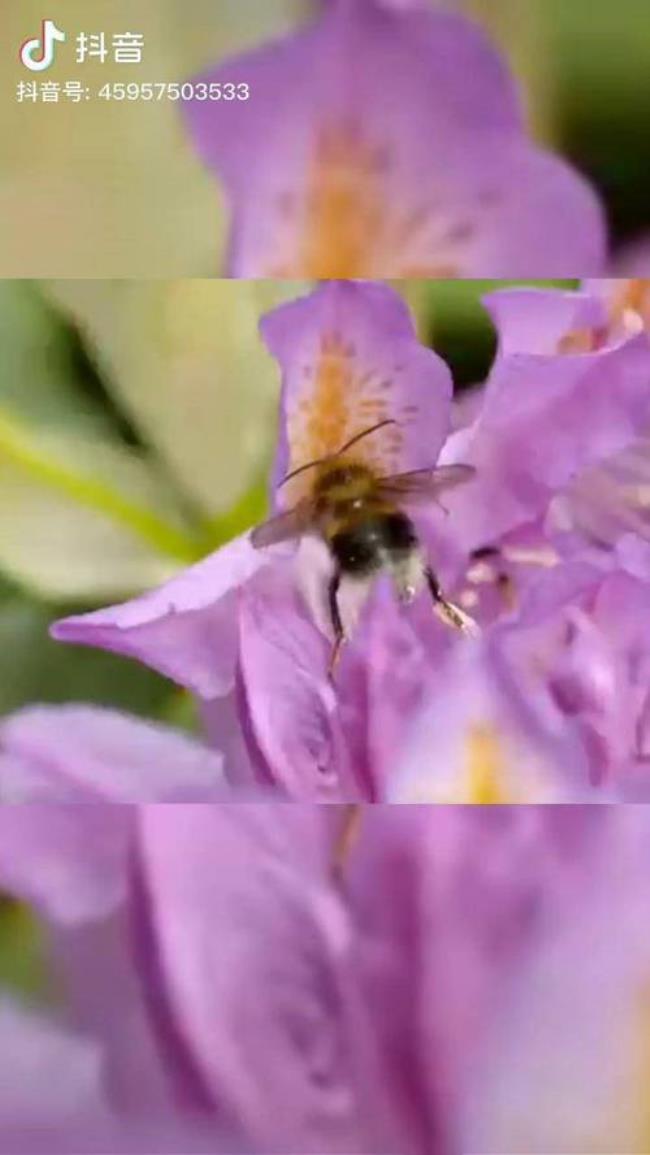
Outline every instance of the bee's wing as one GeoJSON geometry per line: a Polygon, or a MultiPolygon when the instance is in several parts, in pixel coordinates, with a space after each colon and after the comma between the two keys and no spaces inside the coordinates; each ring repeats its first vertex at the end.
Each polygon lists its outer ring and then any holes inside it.
{"type": "Polygon", "coordinates": [[[457,464],[427,468],[381,478],[378,482],[378,488],[382,497],[405,504],[428,502],[435,502],[442,493],[469,481],[475,476],[475,470],[472,466],[457,464]]]}
{"type": "Polygon", "coordinates": [[[300,501],[296,506],[289,510],[281,512],[254,528],[251,533],[251,541],[254,547],[258,549],[299,537],[310,528],[313,518],[313,512],[312,501],[300,501]]]}

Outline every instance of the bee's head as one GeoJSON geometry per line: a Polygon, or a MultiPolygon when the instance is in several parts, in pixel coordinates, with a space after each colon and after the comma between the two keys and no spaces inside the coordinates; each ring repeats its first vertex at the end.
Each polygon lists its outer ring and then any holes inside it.
{"type": "Polygon", "coordinates": [[[338,491],[345,490],[351,487],[356,488],[361,481],[366,482],[370,475],[367,467],[360,464],[350,463],[333,463],[327,467],[323,467],[316,479],[314,488],[316,496],[327,497],[338,491]]]}
{"type": "MultiPolygon", "coordinates": [[[[371,427],[356,434],[335,452],[331,454],[303,464],[292,470],[280,481],[280,488],[296,477],[310,470],[317,469],[321,478],[336,475],[337,480],[331,484],[338,486],[348,484],[357,480],[361,477],[371,477],[370,471],[365,467],[359,464],[344,464],[344,456],[355,444],[386,426],[398,424],[392,419],[384,419],[371,427]]],[[[329,484],[325,481],[325,490],[329,484]]],[[[319,488],[316,482],[315,489],[319,488]]]]}

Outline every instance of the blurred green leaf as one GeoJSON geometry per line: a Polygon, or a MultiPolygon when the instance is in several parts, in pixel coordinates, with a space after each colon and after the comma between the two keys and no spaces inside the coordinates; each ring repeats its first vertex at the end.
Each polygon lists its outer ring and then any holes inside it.
{"type": "Polygon", "coordinates": [[[258,330],[260,314],[306,290],[303,283],[184,280],[119,283],[46,282],[46,290],[69,314],[84,335],[110,391],[148,445],[154,449],[183,494],[199,512],[211,541],[213,520],[226,514],[253,487],[270,462],[274,442],[279,371],[263,346],[258,330]]]}
{"type": "Polygon", "coordinates": [[[163,472],[146,453],[125,444],[116,433],[112,419],[101,406],[91,400],[75,375],[75,363],[65,329],[28,284],[0,284],[0,322],[4,356],[0,370],[0,565],[12,577],[44,596],[101,600],[129,594],[163,580],[203,552],[195,528],[163,472]]]}
{"type": "Polygon", "coordinates": [[[265,477],[243,494],[228,512],[214,518],[208,524],[208,531],[212,549],[230,540],[251,526],[258,524],[268,515],[269,509],[268,482],[265,477]]]}
{"type": "Polygon", "coordinates": [[[28,440],[0,415],[0,564],[8,574],[45,597],[102,599],[126,595],[169,578],[179,566],[197,556],[192,543],[141,504],[139,493],[129,502],[117,486],[113,489],[56,456],[42,452],[42,446],[28,440]]]}
{"type": "Polygon", "coordinates": [[[42,991],[46,985],[47,973],[42,936],[36,921],[27,909],[0,896],[0,990],[7,987],[25,995],[33,995],[42,991]]]}
{"type": "Polygon", "coordinates": [[[0,281],[0,346],[3,350],[0,365],[0,405],[18,418],[43,427],[82,430],[89,433],[108,433],[110,426],[102,407],[92,401],[75,380],[74,357],[66,329],[40,296],[34,284],[26,281],[0,281]]]}
{"type": "Polygon", "coordinates": [[[647,173],[650,165],[650,134],[648,130],[648,110],[650,103],[650,12],[647,0],[628,0],[618,5],[606,0],[533,0],[540,13],[540,34],[531,46],[531,56],[547,62],[547,104],[556,145],[594,183],[604,201],[614,243],[645,232],[649,226],[647,173]]]}
{"type": "MultiPolygon", "coordinates": [[[[638,113],[647,108],[647,99],[650,95],[650,35],[648,31],[648,0],[627,0],[619,6],[607,0],[571,0],[535,0],[542,9],[547,27],[548,45],[555,69],[568,89],[564,94],[574,101],[584,100],[592,116],[597,115],[613,101],[638,113]],[[637,102],[644,94],[646,102],[639,107],[637,102]]],[[[639,123],[646,119],[642,114],[639,123]]]]}

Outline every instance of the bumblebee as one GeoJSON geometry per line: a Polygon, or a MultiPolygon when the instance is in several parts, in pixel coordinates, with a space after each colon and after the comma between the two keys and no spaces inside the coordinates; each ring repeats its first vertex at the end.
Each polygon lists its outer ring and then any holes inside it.
{"type": "Polygon", "coordinates": [[[308,472],[312,474],[310,487],[291,508],[276,515],[253,530],[250,540],[257,549],[309,533],[316,534],[326,544],[334,562],[334,570],[329,584],[328,597],[334,641],[330,670],[334,670],[345,636],[338,598],[341,581],[347,577],[368,584],[381,572],[389,572],[400,601],[408,604],[423,588],[428,587],[436,611],[450,625],[465,632],[473,631],[474,623],[461,609],[445,598],[435,573],[426,558],[413,523],[402,506],[437,502],[442,493],[471,479],[474,475],[474,468],[460,464],[428,468],[383,477],[366,461],[352,452],[359,443],[395,421],[386,419],[357,434],[331,455],[300,466],[286,475],[280,485],[285,485],[308,472]]]}

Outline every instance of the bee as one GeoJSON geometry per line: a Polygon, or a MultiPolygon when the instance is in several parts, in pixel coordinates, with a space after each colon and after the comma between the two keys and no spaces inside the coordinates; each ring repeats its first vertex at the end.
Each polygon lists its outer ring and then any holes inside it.
{"type": "Polygon", "coordinates": [[[438,580],[424,553],[414,525],[403,507],[425,503],[438,503],[441,493],[470,480],[474,475],[473,467],[459,464],[421,469],[382,477],[362,456],[352,452],[362,441],[387,426],[398,424],[392,419],[385,419],[356,434],[332,454],[300,466],[283,477],[281,487],[308,472],[314,473],[309,489],[294,506],[270,518],[252,531],[251,540],[255,548],[262,548],[311,533],[319,537],[327,546],[334,563],[328,591],[328,601],[334,638],[330,674],[335,669],[345,637],[339,602],[339,590],[344,577],[370,584],[381,572],[389,572],[399,601],[408,603],[427,586],[438,614],[451,626],[464,632],[473,632],[474,622],[463,611],[444,596],[438,580]]]}

